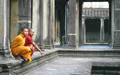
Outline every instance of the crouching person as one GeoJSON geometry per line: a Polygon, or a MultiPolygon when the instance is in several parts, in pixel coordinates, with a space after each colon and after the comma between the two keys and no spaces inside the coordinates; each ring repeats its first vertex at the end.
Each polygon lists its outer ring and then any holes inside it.
{"type": "Polygon", "coordinates": [[[31,56],[32,56],[36,49],[42,54],[43,54],[43,53],[39,47],[38,48],[37,44],[34,43],[32,37],[34,34],[34,30],[32,29],[30,29],[28,34],[25,38],[25,45],[23,46],[28,46],[33,48],[33,50],[31,54],[31,56]]]}
{"type": "Polygon", "coordinates": [[[27,58],[27,61],[28,63],[32,61],[31,58],[31,54],[33,50],[33,47],[30,46],[26,47],[28,46],[24,46],[25,42],[25,38],[28,34],[28,29],[27,28],[23,28],[22,27],[21,32],[17,37],[16,36],[12,43],[11,48],[12,55],[16,58],[20,56],[23,60],[24,61],[26,60],[23,58],[27,58]]]}

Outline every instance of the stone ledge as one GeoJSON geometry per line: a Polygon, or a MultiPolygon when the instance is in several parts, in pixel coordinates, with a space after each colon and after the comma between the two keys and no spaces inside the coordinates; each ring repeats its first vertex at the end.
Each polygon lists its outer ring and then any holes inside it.
{"type": "Polygon", "coordinates": [[[92,50],[94,51],[90,50],[91,51],[85,50],[74,50],[70,49],[72,50],[60,50],[58,51],[58,55],[61,57],[105,57],[116,58],[120,58],[120,51],[118,50],[114,50],[116,51],[112,50],[113,51],[109,50],[92,50]]]}
{"type": "Polygon", "coordinates": [[[93,62],[92,65],[92,72],[91,70],[92,75],[98,75],[96,74],[105,75],[120,75],[120,70],[119,72],[120,65],[120,61],[115,62],[117,61],[102,61],[100,62],[93,62]]]}
{"type": "Polygon", "coordinates": [[[104,62],[92,62],[92,66],[96,66],[107,67],[120,67],[120,61],[118,62],[110,61],[106,61],[108,62],[102,61],[104,62]]]}
{"type": "Polygon", "coordinates": [[[0,74],[2,72],[2,68],[0,66],[0,74]]]}
{"type": "Polygon", "coordinates": [[[3,61],[1,62],[0,63],[0,67],[4,68],[2,71],[2,73],[6,74],[4,73],[8,74],[17,75],[21,74],[22,75],[21,73],[23,73],[28,70],[30,69],[28,68],[31,68],[44,63],[44,62],[49,61],[57,57],[58,56],[57,51],[59,50],[45,50],[43,53],[45,54],[41,55],[40,52],[36,51],[32,57],[32,62],[28,63],[26,61],[23,65],[22,62],[20,60],[16,60],[11,58],[3,58],[5,57],[1,58],[0,59],[3,61]]]}

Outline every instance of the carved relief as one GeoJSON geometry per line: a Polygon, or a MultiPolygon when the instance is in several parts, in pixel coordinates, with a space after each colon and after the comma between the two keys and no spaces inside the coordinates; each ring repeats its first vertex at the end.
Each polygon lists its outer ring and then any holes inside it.
{"type": "Polygon", "coordinates": [[[120,31],[116,31],[114,34],[114,46],[120,46],[120,31]]]}

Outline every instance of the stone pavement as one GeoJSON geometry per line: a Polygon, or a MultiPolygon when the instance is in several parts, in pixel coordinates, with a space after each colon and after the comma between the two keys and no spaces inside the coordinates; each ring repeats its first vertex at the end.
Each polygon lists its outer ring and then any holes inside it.
{"type": "Polygon", "coordinates": [[[31,69],[27,72],[26,73],[25,75],[89,75],[91,74],[92,62],[120,62],[120,59],[116,58],[112,59],[114,58],[73,58],[67,57],[69,58],[65,57],[67,58],[64,57],[60,58],[62,57],[58,57],[58,58],[50,62],[45,61],[47,62],[43,65],[40,65],[31,69]]]}

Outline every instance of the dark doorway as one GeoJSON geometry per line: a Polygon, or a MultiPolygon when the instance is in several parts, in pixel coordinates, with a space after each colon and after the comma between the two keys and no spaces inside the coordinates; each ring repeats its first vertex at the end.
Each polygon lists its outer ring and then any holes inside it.
{"type": "Polygon", "coordinates": [[[110,35],[109,37],[111,30],[109,29],[111,29],[109,25],[109,19],[105,19],[104,22],[104,31],[105,35],[104,33],[104,39],[105,43],[108,43],[110,39],[110,35]]]}
{"type": "Polygon", "coordinates": [[[86,19],[85,23],[86,27],[86,43],[99,43],[100,41],[100,19],[86,19]]]}

